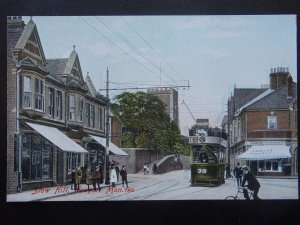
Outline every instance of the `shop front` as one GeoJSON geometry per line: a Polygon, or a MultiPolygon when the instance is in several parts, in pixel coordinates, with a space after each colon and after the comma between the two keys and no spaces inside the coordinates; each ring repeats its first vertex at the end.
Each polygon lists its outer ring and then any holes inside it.
{"type": "Polygon", "coordinates": [[[291,159],[290,146],[280,145],[255,145],[257,146],[252,146],[245,152],[235,157],[238,160],[243,160],[253,173],[259,176],[280,176],[291,175],[290,171],[290,163],[291,159]]]}
{"type": "Polygon", "coordinates": [[[54,186],[58,184],[65,184],[67,181],[68,170],[80,163],[80,156],[88,152],[56,128],[43,125],[26,122],[24,125],[25,127],[22,132],[21,155],[22,181],[22,189],[25,190],[44,187],[54,186]]]}

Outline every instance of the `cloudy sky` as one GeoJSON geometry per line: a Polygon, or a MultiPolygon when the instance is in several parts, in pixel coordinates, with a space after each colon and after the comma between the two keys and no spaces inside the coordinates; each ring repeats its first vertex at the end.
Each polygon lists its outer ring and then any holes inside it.
{"type": "MultiPolygon", "coordinates": [[[[223,117],[226,113],[226,102],[235,87],[260,88],[262,84],[268,84],[270,69],[276,67],[288,67],[293,79],[297,82],[296,53],[296,15],[262,15],[258,16],[237,15],[233,16],[103,16],[33,17],[33,21],[36,23],[46,58],[63,58],[69,56],[75,44],[84,77],[88,72],[95,86],[105,96],[105,90],[106,72],[108,66],[110,73],[110,88],[140,88],[166,86],[178,86],[179,98],[179,108],[180,126],[182,134],[187,134],[189,129],[194,123],[192,116],[182,101],[186,103],[195,118],[208,118],[211,126],[220,126],[223,117]],[[189,84],[189,88],[185,87],[189,84]]],[[[126,90],[110,90],[110,98],[126,90]]],[[[25,22],[29,21],[30,17],[23,17],[25,22]]],[[[130,91],[137,91],[134,89],[126,89],[130,91]]]]}

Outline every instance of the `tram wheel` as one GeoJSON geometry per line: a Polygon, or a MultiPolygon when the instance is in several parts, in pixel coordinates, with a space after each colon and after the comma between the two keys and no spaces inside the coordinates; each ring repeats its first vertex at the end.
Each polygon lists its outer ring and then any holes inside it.
{"type": "Polygon", "coordinates": [[[238,200],[240,199],[236,196],[229,196],[224,199],[226,200],[238,200]]]}

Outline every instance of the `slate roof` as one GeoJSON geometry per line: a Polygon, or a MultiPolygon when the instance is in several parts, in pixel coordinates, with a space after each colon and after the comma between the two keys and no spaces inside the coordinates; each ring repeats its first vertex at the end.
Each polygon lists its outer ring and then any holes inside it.
{"type": "MultiPolygon", "coordinates": [[[[285,86],[283,87],[278,89],[264,98],[260,99],[260,100],[255,102],[247,107],[247,109],[252,109],[250,110],[257,109],[288,109],[290,101],[288,97],[287,96],[287,86],[285,86]]],[[[296,83],[293,83],[293,96],[291,97],[296,97],[297,95],[297,87],[296,83]]]]}
{"type": "Polygon", "coordinates": [[[61,75],[65,74],[64,73],[65,68],[68,60],[67,58],[62,58],[64,59],[47,59],[47,61],[46,68],[49,73],[49,75],[53,77],[57,80],[62,81],[62,79],[61,75]]]}
{"type": "Polygon", "coordinates": [[[235,88],[234,91],[234,98],[235,108],[236,110],[240,108],[249,102],[253,99],[267,90],[266,88],[235,88]]]}
{"type": "Polygon", "coordinates": [[[241,107],[237,110],[237,114],[238,114],[243,110],[248,110],[269,109],[287,109],[289,108],[289,104],[293,99],[297,97],[297,84],[293,82],[292,87],[293,92],[291,97],[290,99],[287,95],[288,91],[288,87],[284,86],[276,90],[267,89],[269,90],[267,90],[263,93],[241,107]]]}

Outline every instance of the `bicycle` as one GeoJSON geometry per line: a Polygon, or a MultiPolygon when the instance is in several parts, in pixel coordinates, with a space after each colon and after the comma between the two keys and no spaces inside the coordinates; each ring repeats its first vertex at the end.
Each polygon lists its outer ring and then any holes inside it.
{"type": "MultiPolygon", "coordinates": [[[[240,200],[239,195],[239,193],[242,193],[243,195],[243,189],[248,187],[246,186],[244,187],[238,187],[238,190],[235,196],[231,195],[226,197],[225,200],[240,200]]],[[[252,199],[253,199],[253,195],[254,191],[249,189],[248,190],[249,198],[252,199]]]]}

